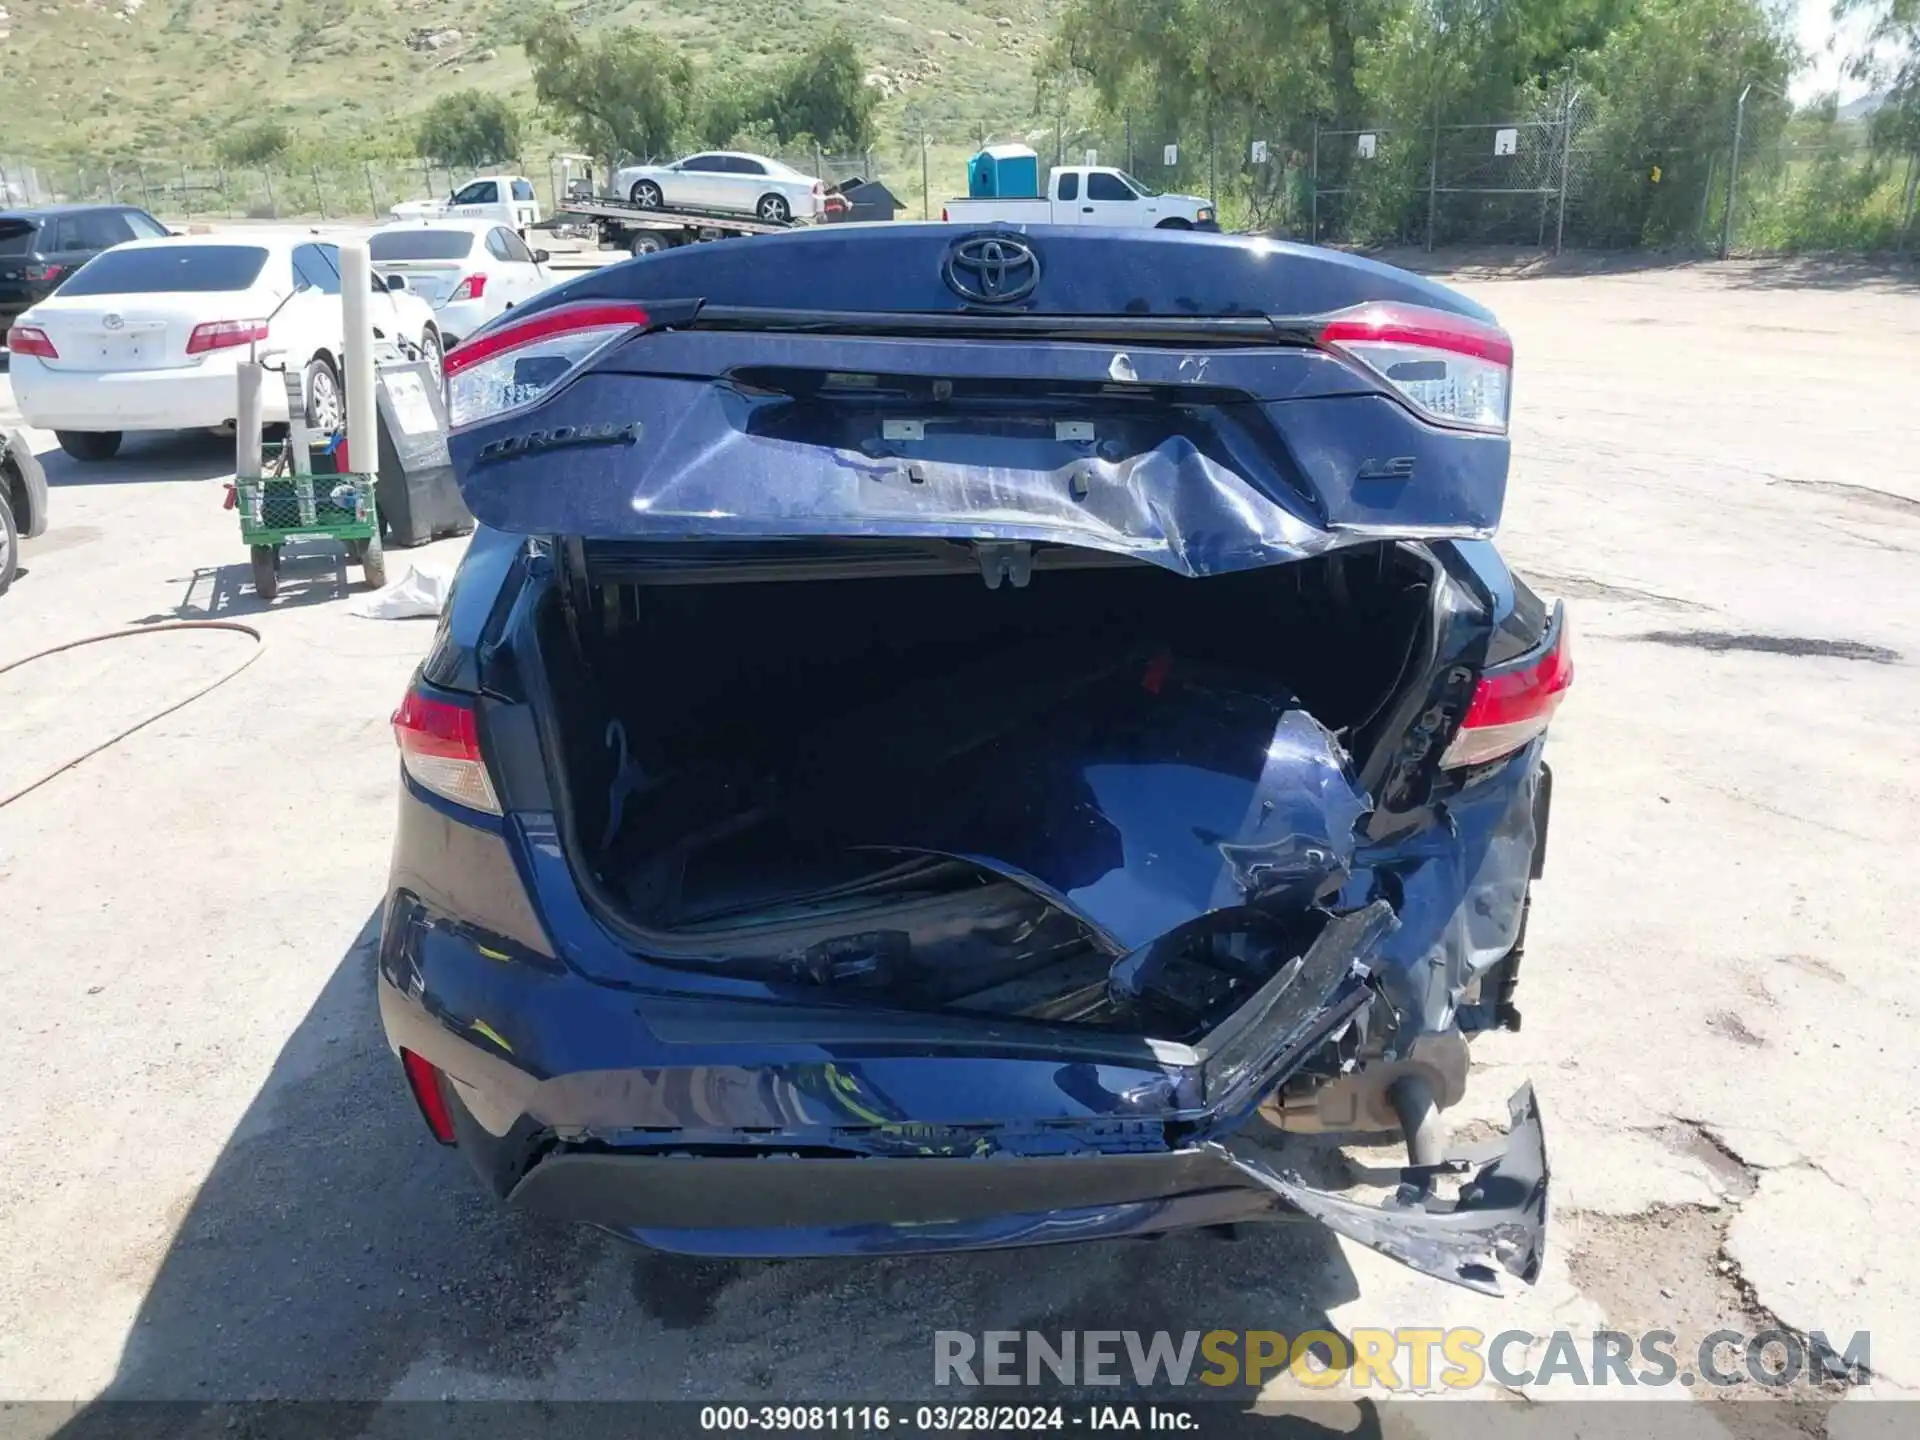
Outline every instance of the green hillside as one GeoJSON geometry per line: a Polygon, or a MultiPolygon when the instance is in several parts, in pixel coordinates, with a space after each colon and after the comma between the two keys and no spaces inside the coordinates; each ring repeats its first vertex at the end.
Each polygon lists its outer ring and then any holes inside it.
{"type": "MultiPolygon", "coordinates": [[[[407,153],[411,115],[445,92],[474,85],[511,96],[533,110],[527,63],[513,36],[525,8],[495,0],[0,0],[0,153],[50,159],[204,159],[222,129],[267,116],[283,118],[309,154],[349,157],[407,153]]],[[[880,134],[888,144],[922,123],[945,141],[1026,126],[1032,103],[1031,65],[1061,0],[701,0],[588,0],[574,12],[586,26],[638,25],[670,38],[712,74],[742,73],[786,57],[839,24],[854,34],[881,93],[880,134]]]]}

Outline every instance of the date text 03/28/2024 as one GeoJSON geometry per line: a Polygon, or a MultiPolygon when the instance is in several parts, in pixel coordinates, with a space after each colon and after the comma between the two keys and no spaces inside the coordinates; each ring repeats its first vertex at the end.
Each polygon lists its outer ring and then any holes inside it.
{"type": "Polygon", "coordinates": [[[700,1429],[713,1432],[808,1433],[903,1431],[909,1433],[1044,1431],[1125,1431],[1198,1432],[1200,1421],[1190,1408],[1155,1405],[908,1405],[705,1405],[700,1412],[700,1429]]]}

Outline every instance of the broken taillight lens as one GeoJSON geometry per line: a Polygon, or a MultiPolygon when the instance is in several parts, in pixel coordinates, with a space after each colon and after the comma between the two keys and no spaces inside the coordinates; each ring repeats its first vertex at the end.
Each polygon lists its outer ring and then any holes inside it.
{"type": "Polygon", "coordinates": [[[1566,623],[1561,616],[1552,646],[1513,665],[1482,674],[1460,728],[1440,761],[1444,768],[1471,767],[1509,756],[1543,733],[1572,683],[1573,671],[1566,623]]]}
{"type": "Polygon", "coordinates": [[[480,751],[476,715],[471,707],[430,696],[415,688],[406,694],[392,721],[405,772],[417,784],[439,797],[474,810],[498,816],[502,810],[480,751]]]}
{"type": "Polygon", "coordinates": [[[443,361],[450,425],[458,428],[532,405],[605,348],[650,323],[647,312],[635,303],[588,301],[566,305],[480,331],[446,354],[443,361]]]}
{"type": "Polygon", "coordinates": [[[1356,361],[1385,380],[1396,393],[1424,417],[1443,425],[1499,433],[1507,430],[1513,356],[1512,341],[1501,328],[1452,313],[1410,305],[1374,303],[1336,314],[1321,327],[1318,338],[1325,347],[1356,361]]]}

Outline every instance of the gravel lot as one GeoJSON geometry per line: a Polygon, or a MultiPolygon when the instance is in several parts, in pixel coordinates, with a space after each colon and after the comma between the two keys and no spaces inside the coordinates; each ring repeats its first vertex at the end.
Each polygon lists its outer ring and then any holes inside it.
{"type": "MultiPolygon", "coordinates": [[[[324,546],[290,559],[278,604],[260,609],[221,489],[231,449],[215,439],[141,437],[111,466],[76,467],[36,431],[55,513],[0,610],[0,663],[87,632],[176,617],[235,617],[259,628],[268,649],[239,679],[0,811],[0,1151],[0,1397],[911,1397],[929,1392],[934,1329],[1300,1329],[1312,1324],[1675,1329],[1872,1331],[1875,1396],[1920,1391],[1919,1047],[1920,975],[1900,914],[1920,861],[1920,417],[1920,284],[1868,272],[1758,263],[1523,275],[1468,269],[1459,283],[1496,308],[1520,347],[1516,458],[1502,549],[1575,616],[1578,684],[1555,726],[1556,813],[1520,994],[1525,1030],[1482,1044],[1467,1109],[1492,1120],[1523,1075],[1541,1092],[1557,1189],[1551,1266],[1534,1292],[1500,1303],[1437,1285],[1301,1227],[1025,1254],[871,1263],[693,1264],[517,1219],[480,1196],[458,1157],[429,1145],[378,1030],[369,977],[396,782],[387,718],[430,629],[348,616],[349,570],[324,546]]],[[[70,653],[0,677],[0,793],[238,662],[245,637],[158,635],[70,653]]],[[[1742,1435],[1857,1432],[1873,1406],[1693,1407],[1742,1435]]],[[[0,424],[20,423],[0,383],[0,424]]]]}

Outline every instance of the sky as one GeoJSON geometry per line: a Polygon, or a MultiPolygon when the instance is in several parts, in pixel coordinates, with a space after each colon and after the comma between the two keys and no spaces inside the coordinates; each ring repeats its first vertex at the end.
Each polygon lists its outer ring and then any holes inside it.
{"type": "Polygon", "coordinates": [[[1842,104],[1869,91],[1869,86],[1842,73],[1848,59],[1859,48],[1866,17],[1856,13],[1838,27],[1832,18],[1832,0],[1798,0],[1797,33],[1801,45],[1810,58],[1810,64],[1790,86],[1793,101],[1804,103],[1827,91],[1837,91],[1842,104]]]}

